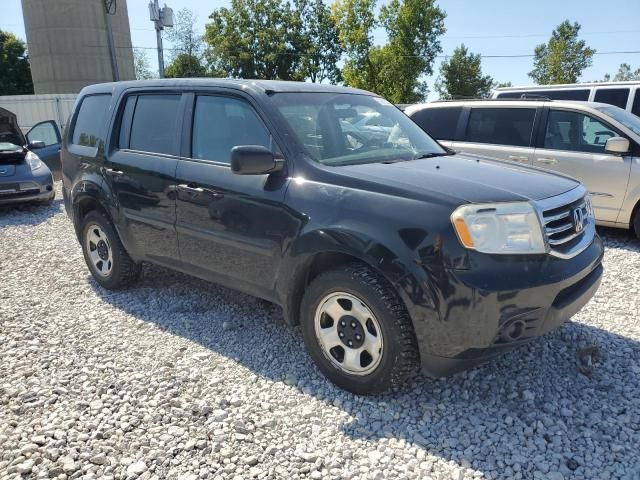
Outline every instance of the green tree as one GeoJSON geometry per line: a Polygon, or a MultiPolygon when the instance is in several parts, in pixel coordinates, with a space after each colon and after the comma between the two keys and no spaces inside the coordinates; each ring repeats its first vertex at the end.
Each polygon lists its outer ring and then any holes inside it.
{"type": "Polygon", "coordinates": [[[494,83],[494,81],[491,76],[482,74],[481,63],[481,55],[470,53],[463,43],[455,49],[451,58],[441,64],[440,69],[440,78],[436,84],[436,88],[439,94],[441,99],[485,98],[489,96],[494,83]]]}
{"type": "Polygon", "coordinates": [[[199,58],[193,55],[189,55],[188,53],[179,53],[165,69],[165,78],[177,78],[200,77],[207,76],[207,68],[201,63],[199,58]]]}
{"type": "Polygon", "coordinates": [[[581,27],[577,22],[573,24],[566,20],[553,30],[551,38],[547,44],[541,44],[536,47],[534,53],[534,69],[528,74],[536,83],[541,84],[576,83],[584,70],[592,64],[592,60],[595,50],[587,47],[585,41],[577,39],[581,27]]]}
{"type": "Polygon", "coordinates": [[[133,51],[134,64],[136,79],[141,80],[151,79],[155,77],[151,70],[148,57],[145,50],[138,48],[134,48],[133,51]]]}
{"type": "Polygon", "coordinates": [[[26,46],[24,42],[11,33],[0,30],[0,95],[9,95],[30,94],[34,93],[29,62],[26,52],[26,46]]]}
{"type": "Polygon", "coordinates": [[[299,67],[303,76],[315,83],[327,80],[334,84],[341,81],[341,71],[338,65],[343,53],[339,38],[338,28],[331,14],[330,8],[321,0],[294,0],[295,9],[294,13],[298,21],[298,28],[297,37],[294,42],[295,50],[300,54],[299,67]]]}
{"type": "Polygon", "coordinates": [[[205,42],[202,35],[196,30],[197,17],[191,10],[184,8],[176,13],[173,27],[164,30],[165,38],[171,43],[170,56],[169,55],[170,63],[165,69],[165,76],[169,78],[194,77],[199,77],[208,75],[204,60],[205,42]]]}
{"type": "MultiPolygon", "coordinates": [[[[640,68],[633,71],[631,66],[626,63],[622,63],[613,78],[613,81],[629,81],[640,80],[640,68]]],[[[607,82],[611,80],[611,74],[606,74],[603,80],[607,82]]]]}
{"type": "Polygon", "coordinates": [[[296,51],[295,44],[299,37],[300,20],[294,14],[289,3],[278,0],[232,0],[230,8],[223,7],[215,10],[210,16],[211,22],[207,24],[204,37],[209,49],[207,53],[212,68],[226,76],[247,78],[266,79],[304,80],[304,75],[300,67],[301,52],[296,51]]]}
{"type": "Polygon", "coordinates": [[[436,6],[434,0],[392,0],[380,8],[379,19],[375,17],[375,0],[337,0],[333,7],[333,15],[340,28],[339,38],[346,53],[343,75],[346,84],[356,87],[371,90],[397,103],[410,103],[422,100],[427,92],[426,84],[422,78],[433,73],[432,67],[436,56],[441,50],[439,38],[445,31],[444,23],[445,13],[436,6]],[[387,43],[381,46],[373,46],[373,30],[378,26],[382,26],[387,34],[387,43]]]}

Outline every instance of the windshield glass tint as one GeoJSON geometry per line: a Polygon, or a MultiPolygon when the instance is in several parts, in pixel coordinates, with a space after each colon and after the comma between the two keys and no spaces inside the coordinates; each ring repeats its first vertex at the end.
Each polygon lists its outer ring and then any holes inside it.
{"type": "Polygon", "coordinates": [[[310,157],[314,160],[327,165],[344,165],[385,161],[408,160],[431,154],[442,155],[446,152],[431,138],[401,111],[382,98],[365,95],[326,93],[279,93],[272,97],[277,107],[310,157]]]}
{"type": "Polygon", "coordinates": [[[622,124],[629,129],[633,131],[636,135],[640,135],[640,118],[632,114],[627,111],[620,108],[614,107],[596,107],[599,111],[622,124]]]}

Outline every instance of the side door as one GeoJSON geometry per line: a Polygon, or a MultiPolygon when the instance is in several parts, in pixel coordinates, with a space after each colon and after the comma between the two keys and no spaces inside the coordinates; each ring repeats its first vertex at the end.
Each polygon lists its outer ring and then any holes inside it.
{"type": "Polygon", "coordinates": [[[467,107],[463,112],[463,119],[464,125],[451,147],[456,151],[475,154],[530,165],[534,151],[532,140],[538,112],[537,107],[506,107],[497,105],[491,106],[467,107]]]}
{"type": "Polygon", "coordinates": [[[230,166],[230,151],[236,145],[262,145],[276,152],[280,152],[265,122],[251,103],[246,98],[224,94],[194,93],[184,118],[193,119],[187,126],[184,142],[188,147],[178,165],[176,177],[177,187],[177,227],[181,258],[185,269],[198,276],[265,298],[275,300],[275,277],[287,239],[294,235],[297,223],[283,202],[289,179],[286,170],[268,175],[239,175],[232,173],[230,166]]]}
{"type": "Polygon", "coordinates": [[[123,97],[116,120],[120,126],[115,131],[117,136],[104,168],[105,176],[110,183],[116,199],[127,247],[135,251],[138,257],[169,266],[181,266],[175,227],[176,211],[175,173],[178,162],[179,145],[182,120],[183,101],[181,92],[164,92],[130,92],[123,97]]]}
{"type": "Polygon", "coordinates": [[[631,169],[631,157],[612,154],[605,151],[605,144],[608,139],[615,136],[625,136],[603,120],[586,113],[569,109],[549,107],[546,120],[542,131],[544,136],[540,140],[534,156],[534,165],[568,175],[577,179],[584,183],[591,193],[596,219],[600,221],[615,222],[624,199],[631,169]]]}
{"type": "Polygon", "coordinates": [[[61,167],[60,162],[60,157],[61,137],[59,128],[53,120],[41,122],[35,125],[27,132],[26,137],[30,147],[49,168],[57,176],[59,176],[61,167]],[[36,142],[42,142],[43,145],[36,148],[33,144],[36,142]]]}

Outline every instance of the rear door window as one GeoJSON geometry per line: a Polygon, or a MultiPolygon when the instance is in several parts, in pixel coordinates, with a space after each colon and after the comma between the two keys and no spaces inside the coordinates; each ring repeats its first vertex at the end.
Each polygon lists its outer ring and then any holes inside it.
{"type": "Polygon", "coordinates": [[[260,145],[271,149],[271,136],[251,105],[243,100],[231,97],[202,95],[197,97],[194,115],[192,135],[192,158],[211,160],[229,164],[232,147],[242,145],[260,145]]]}
{"type": "Polygon", "coordinates": [[[606,89],[600,89],[596,90],[594,101],[596,102],[605,103],[617,106],[623,109],[626,109],[627,101],[629,96],[630,90],[629,88],[608,88],[606,89]]]}
{"type": "Polygon", "coordinates": [[[71,143],[77,145],[92,147],[104,147],[105,137],[105,129],[109,105],[111,98],[111,94],[102,94],[86,96],[82,101],[75,122],[73,130],[71,143]]]}
{"type": "MultiPolygon", "coordinates": [[[[138,96],[133,113],[129,138],[129,149],[138,151],[173,155],[177,155],[178,116],[181,94],[144,94],[138,96]]],[[[129,102],[134,102],[128,98],[125,108],[125,116],[127,111],[134,108],[129,102]]],[[[124,141],[123,135],[121,130],[120,142],[124,141]]]]}
{"type": "Polygon", "coordinates": [[[439,107],[437,108],[425,108],[414,113],[411,117],[422,129],[432,137],[439,140],[454,140],[459,118],[462,111],[462,107],[439,107]]]}
{"type": "Polygon", "coordinates": [[[532,108],[472,108],[470,114],[464,140],[468,142],[525,147],[530,145],[536,110],[532,108]]]}

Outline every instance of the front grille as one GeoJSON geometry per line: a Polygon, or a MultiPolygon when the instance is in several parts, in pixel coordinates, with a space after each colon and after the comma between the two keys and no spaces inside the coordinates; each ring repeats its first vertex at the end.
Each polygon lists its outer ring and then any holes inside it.
{"type": "Polygon", "coordinates": [[[0,195],[5,194],[14,194],[21,189],[18,183],[3,183],[1,184],[0,185],[0,195]]]}
{"type": "Polygon", "coordinates": [[[570,192],[538,202],[540,209],[540,215],[546,239],[552,253],[564,257],[570,257],[575,255],[586,248],[595,234],[594,219],[590,216],[585,187],[578,187],[570,192]]]}

